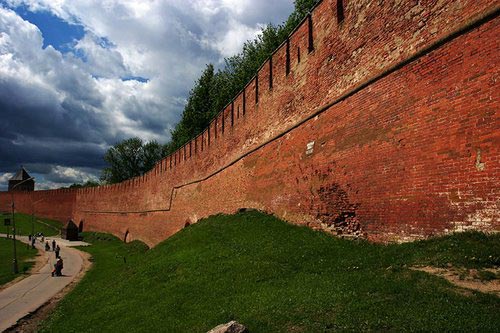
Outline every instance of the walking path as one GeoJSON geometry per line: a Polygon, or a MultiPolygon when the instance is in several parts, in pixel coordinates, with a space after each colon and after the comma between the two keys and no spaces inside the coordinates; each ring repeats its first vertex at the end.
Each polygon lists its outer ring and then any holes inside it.
{"type": "MultiPolygon", "coordinates": [[[[82,268],[83,260],[78,250],[71,248],[71,246],[85,246],[90,244],[83,242],[70,242],[57,237],[48,237],[44,239],[50,243],[54,238],[61,248],[60,255],[64,261],[63,277],[51,277],[51,273],[55,262],[55,253],[51,251],[46,252],[42,243],[37,241],[35,246],[43,252],[45,265],[39,271],[1,291],[0,292],[0,332],[4,331],[18,322],[18,320],[35,311],[53,297],[74,279],[82,268]]],[[[15,238],[25,243],[29,243],[28,236],[18,236],[15,238]]],[[[6,237],[6,234],[0,234],[0,237],[6,237]]]]}

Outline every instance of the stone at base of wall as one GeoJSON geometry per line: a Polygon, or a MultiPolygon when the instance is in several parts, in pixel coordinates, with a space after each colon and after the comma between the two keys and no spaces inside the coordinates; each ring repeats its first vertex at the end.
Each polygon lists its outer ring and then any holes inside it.
{"type": "Polygon", "coordinates": [[[235,321],[232,321],[225,324],[218,325],[218,326],[207,332],[208,333],[243,333],[247,332],[247,331],[246,327],[239,323],[235,321]]]}

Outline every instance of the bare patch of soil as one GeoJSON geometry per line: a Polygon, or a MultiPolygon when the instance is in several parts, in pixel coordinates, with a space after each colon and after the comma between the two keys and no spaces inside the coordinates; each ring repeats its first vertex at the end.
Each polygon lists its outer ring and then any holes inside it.
{"type": "MultiPolygon", "coordinates": [[[[413,270],[421,271],[441,277],[453,284],[461,288],[478,291],[480,292],[493,294],[500,297],[500,281],[498,278],[500,275],[500,268],[490,268],[478,270],[479,269],[471,269],[451,267],[443,268],[425,266],[423,267],[412,267],[413,270]],[[484,279],[485,274],[490,278],[484,279]]],[[[470,294],[464,293],[468,295],[470,294]]]]}
{"type": "Polygon", "coordinates": [[[63,289],[52,298],[35,311],[22,319],[18,321],[18,323],[4,332],[7,333],[12,333],[16,332],[27,333],[33,333],[38,331],[38,327],[41,321],[47,318],[57,305],[62,298],[72,290],[81,280],[85,274],[92,266],[91,258],[90,254],[82,251],[78,251],[83,260],[82,268],[73,280],[63,289]]]}

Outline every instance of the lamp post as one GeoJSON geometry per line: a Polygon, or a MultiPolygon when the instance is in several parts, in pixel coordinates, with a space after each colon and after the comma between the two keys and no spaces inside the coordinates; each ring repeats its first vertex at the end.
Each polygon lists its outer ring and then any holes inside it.
{"type": "Polygon", "coordinates": [[[12,219],[13,241],[13,272],[14,274],[18,274],[17,254],[16,243],[16,235],[15,218],[14,214],[15,214],[14,192],[13,190],[18,186],[30,180],[34,180],[34,177],[30,177],[16,184],[11,188],[10,193],[11,191],[12,209],[12,219]]]}

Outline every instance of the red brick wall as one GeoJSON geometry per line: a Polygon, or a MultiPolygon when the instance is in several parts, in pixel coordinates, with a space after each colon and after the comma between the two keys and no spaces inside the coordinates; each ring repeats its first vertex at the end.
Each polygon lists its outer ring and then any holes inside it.
{"type": "Polygon", "coordinates": [[[38,216],[46,217],[62,221],[66,221],[71,218],[73,215],[75,205],[76,191],[68,189],[61,189],[59,190],[49,190],[29,192],[0,192],[0,211],[10,211],[12,199],[11,193],[15,194],[13,197],[15,204],[15,210],[29,214],[33,213],[38,216]]]}
{"type": "MultiPolygon", "coordinates": [[[[270,90],[270,61],[264,63],[258,74],[202,135],[159,164],[145,176],[112,186],[70,191],[40,191],[33,195],[45,199],[35,204],[42,215],[62,219],[84,220],[85,229],[111,232],[123,238],[128,231],[128,239],[139,239],[153,245],[201,218],[218,213],[231,213],[241,208],[262,209],[289,221],[348,235],[364,235],[373,240],[404,240],[470,228],[498,232],[498,169],[499,123],[498,78],[499,59],[497,6],[495,1],[403,1],[399,2],[345,1],[345,20],[338,24],[336,16],[336,1],[323,0],[289,38],[290,73],[286,73],[287,45],[283,45],[272,55],[272,86],[270,90]],[[311,25],[313,50],[308,50],[311,25]],[[313,142],[312,150],[306,152],[307,144],[313,142]]],[[[30,211],[30,196],[26,194],[17,204],[20,210],[30,211]]]]}

